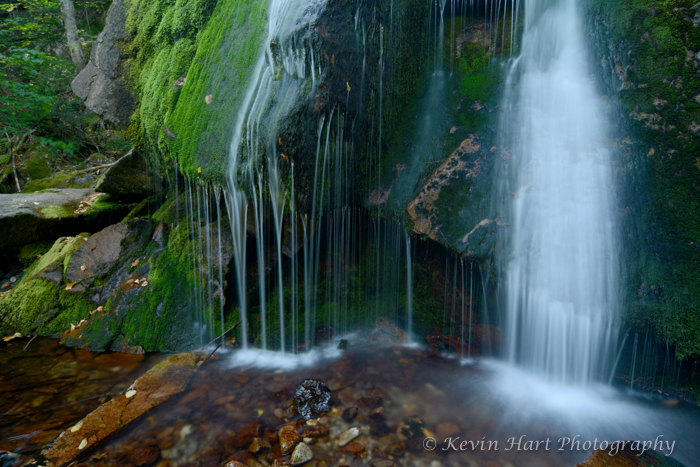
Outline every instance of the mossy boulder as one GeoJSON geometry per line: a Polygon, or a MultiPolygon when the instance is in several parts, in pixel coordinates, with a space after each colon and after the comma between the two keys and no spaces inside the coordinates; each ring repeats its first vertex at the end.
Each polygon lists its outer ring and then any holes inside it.
{"type": "Polygon", "coordinates": [[[22,191],[24,193],[33,193],[50,189],[62,189],[67,188],[72,189],[93,188],[101,177],[96,175],[94,171],[86,170],[81,170],[66,172],[62,170],[54,173],[45,178],[33,179],[24,184],[22,191]]]}
{"type": "Polygon", "coordinates": [[[72,254],[83,245],[90,234],[82,234],[76,237],[63,237],[58,239],[50,250],[30,266],[17,286],[0,298],[0,329],[4,332],[20,332],[24,334],[36,333],[56,335],[70,327],[71,323],[76,324],[89,316],[91,305],[88,301],[67,293],[62,287],[65,270],[72,254]]]}

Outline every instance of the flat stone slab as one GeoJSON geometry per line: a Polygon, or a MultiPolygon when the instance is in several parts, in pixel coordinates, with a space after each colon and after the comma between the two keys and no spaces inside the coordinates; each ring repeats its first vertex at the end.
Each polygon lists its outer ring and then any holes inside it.
{"type": "MultiPolygon", "coordinates": [[[[0,262],[14,259],[23,246],[40,241],[48,240],[52,241],[63,236],[73,236],[85,231],[96,231],[112,223],[120,220],[124,213],[108,209],[96,216],[97,210],[92,205],[104,195],[91,189],[50,189],[42,192],[34,193],[0,194],[0,262]]],[[[128,211],[126,204],[124,208],[128,211]]]]}

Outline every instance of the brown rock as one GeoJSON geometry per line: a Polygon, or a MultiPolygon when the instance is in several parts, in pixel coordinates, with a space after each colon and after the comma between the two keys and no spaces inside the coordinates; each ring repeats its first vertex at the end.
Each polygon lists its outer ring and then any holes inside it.
{"type": "Polygon", "coordinates": [[[57,467],[65,464],[85,449],[94,445],[152,408],[166,401],[186,388],[192,376],[197,357],[189,352],[170,356],[158,364],[145,374],[136,380],[129,390],[99,407],[74,426],[64,432],[41,452],[41,455],[57,467]]]}
{"type": "Polygon", "coordinates": [[[403,455],[406,449],[406,445],[403,441],[399,441],[389,445],[386,449],[386,453],[391,456],[398,457],[403,455]]]}
{"type": "Polygon", "coordinates": [[[297,431],[301,426],[300,421],[295,421],[283,426],[278,432],[279,444],[281,453],[284,455],[291,453],[296,445],[301,441],[302,437],[297,431]]]}
{"type": "Polygon", "coordinates": [[[329,435],[329,430],[326,426],[319,424],[313,426],[307,425],[303,427],[302,437],[307,438],[323,438],[329,435]]]}
{"type": "MultiPolygon", "coordinates": [[[[127,223],[123,222],[108,227],[90,237],[72,255],[65,273],[65,283],[72,283],[89,285],[94,277],[107,273],[118,260],[121,252],[121,241],[128,235],[128,228],[127,223]]],[[[79,291],[78,287],[72,288],[79,291]]]]}
{"type": "Polygon", "coordinates": [[[260,453],[265,452],[271,448],[271,444],[268,440],[259,438],[260,437],[255,437],[251,443],[249,447],[249,452],[256,454],[260,453]]]}
{"type": "Polygon", "coordinates": [[[362,397],[358,400],[358,404],[368,409],[374,409],[382,405],[383,401],[382,397],[376,396],[369,397],[362,397]]]}
{"type": "Polygon", "coordinates": [[[252,443],[255,438],[259,435],[260,422],[257,420],[251,420],[236,428],[234,436],[226,440],[226,445],[235,448],[242,448],[252,443]]]}
{"type": "Polygon", "coordinates": [[[356,457],[361,457],[365,450],[364,446],[356,442],[350,442],[350,443],[342,447],[341,450],[344,454],[352,455],[356,457]]]}
{"type": "Polygon", "coordinates": [[[127,456],[127,460],[128,464],[138,467],[144,465],[148,465],[152,464],[156,462],[160,455],[160,447],[153,445],[138,448],[133,451],[127,456]]]}
{"type": "Polygon", "coordinates": [[[618,446],[615,443],[606,450],[599,449],[594,451],[591,456],[575,467],[645,467],[649,466],[662,467],[670,467],[680,465],[675,462],[671,461],[665,456],[655,451],[645,451],[642,455],[642,449],[633,449],[636,447],[632,442],[626,441],[621,441],[618,446]]]}

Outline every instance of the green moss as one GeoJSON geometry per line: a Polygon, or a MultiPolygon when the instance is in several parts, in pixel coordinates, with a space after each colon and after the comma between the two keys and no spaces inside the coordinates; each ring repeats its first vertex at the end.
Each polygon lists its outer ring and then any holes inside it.
{"type": "Polygon", "coordinates": [[[235,2],[168,0],[132,0],[128,6],[127,28],[132,37],[124,49],[140,100],[138,108],[133,116],[129,133],[137,146],[147,150],[155,150],[165,160],[175,159],[180,162],[181,170],[190,176],[222,182],[231,130],[238,106],[246,89],[245,83],[261,48],[261,41],[265,34],[265,3],[253,0],[240,0],[235,2]],[[181,89],[173,86],[178,79],[186,76],[186,83],[181,89]],[[205,104],[205,97],[210,94],[214,97],[211,105],[205,104]],[[166,135],[165,127],[177,137],[173,141],[166,135]],[[202,166],[202,175],[197,171],[202,166]]]}
{"type": "Polygon", "coordinates": [[[49,251],[39,258],[28,268],[19,284],[0,299],[0,329],[13,332],[50,334],[55,335],[69,328],[71,323],[77,324],[80,320],[89,317],[90,304],[84,297],[67,294],[61,287],[35,276],[41,271],[54,265],[59,264],[61,274],[65,271],[65,266],[73,253],[84,241],[88,234],[83,234],[72,238],[62,238],[56,241],[49,251]]]}
{"type": "Polygon", "coordinates": [[[53,243],[47,241],[43,241],[23,246],[18,257],[18,258],[23,265],[27,266],[34,262],[39,257],[44,255],[50,251],[53,245],[53,243]]]}
{"type": "Polygon", "coordinates": [[[35,179],[28,181],[23,188],[23,192],[28,193],[36,192],[51,188],[84,188],[95,185],[103,175],[92,181],[82,178],[91,171],[81,170],[80,171],[66,172],[60,171],[47,178],[35,179]]]}
{"type": "Polygon", "coordinates": [[[597,51],[603,56],[603,75],[616,95],[622,114],[622,130],[633,141],[629,153],[618,158],[618,176],[626,188],[620,207],[629,213],[624,227],[628,235],[625,244],[626,271],[625,296],[626,317],[632,325],[653,329],[660,340],[674,345],[679,356],[683,358],[700,355],[700,219],[700,174],[697,154],[700,141],[696,124],[700,122],[700,103],[694,98],[700,94],[699,63],[695,55],[700,49],[700,31],[692,23],[694,1],[681,0],[605,2],[601,0],[590,0],[588,16],[594,19],[591,27],[598,35],[597,51]]]}
{"type": "Polygon", "coordinates": [[[75,217],[74,210],[78,207],[73,205],[49,205],[45,206],[41,206],[34,209],[39,213],[41,217],[51,219],[51,218],[58,219],[66,218],[71,217],[75,217]]]}
{"type": "Polygon", "coordinates": [[[53,169],[48,164],[46,155],[41,152],[35,152],[26,162],[25,168],[28,174],[33,180],[38,179],[42,179],[49,176],[53,173],[53,169]]]}

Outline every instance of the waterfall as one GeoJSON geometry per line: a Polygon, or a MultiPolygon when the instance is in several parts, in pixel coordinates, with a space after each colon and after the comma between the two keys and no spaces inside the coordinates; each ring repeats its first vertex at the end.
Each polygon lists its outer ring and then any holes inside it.
{"type": "Polygon", "coordinates": [[[611,155],[605,147],[600,105],[586,66],[586,52],[576,0],[531,0],[524,2],[525,26],[520,57],[512,61],[507,77],[503,116],[500,123],[501,154],[507,175],[498,183],[497,201],[502,205],[501,214],[510,225],[503,239],[502,262],[506,278],[507,319],[506,338],[507,355],[510,360],[560,383],[584,384],[589,381],[606,379],[616,351],[618,312],[617,256],[612,201],[611,155]]]}

